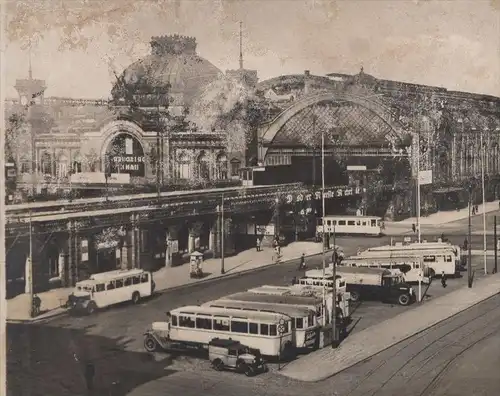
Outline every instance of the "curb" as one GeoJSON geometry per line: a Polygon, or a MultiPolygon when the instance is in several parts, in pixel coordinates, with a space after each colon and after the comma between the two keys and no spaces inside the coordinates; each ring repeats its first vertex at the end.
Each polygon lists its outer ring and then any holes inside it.
{"type": "MultiPolygon", "coordinates": [[[[227,272],[214,277],[200,280],[193,282],[162,289],[157,290],[153,293],[160,295],[172,291],[178,290],[196,285],[212,282],[219,280],[241,276],[252,272],[256,272],[264,270],[272,266],[281,265],[289,263],[300,258],[302,256],[297,256],[297,257],[286,260],[279,263],[269,263],[256,268],[252,268],[236,272],[227,272]]],[[[66,310],[50,316],[31,320],[27,319],[7,319],[6,324],[39,324],[48,322],[69,314],[69,311],[66,310]]],[[[314,257],[322,254],[322,252],[307,255],[304,257],[314,257]]],[[[324,251],[327,253],[333,249],[329,249],[324,251]]]]}

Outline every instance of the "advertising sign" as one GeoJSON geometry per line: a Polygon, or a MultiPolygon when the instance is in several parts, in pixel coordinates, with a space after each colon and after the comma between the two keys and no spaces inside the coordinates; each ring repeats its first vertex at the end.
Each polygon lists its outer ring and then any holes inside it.
{"type": "Polygon", "coordinates": [[[138,140],[131,136],[126,134],[120,134],[113,140],[108,148],[107,153],[111,173],[126,173],[132,176],[137,176],[141,177],[145,175],[145,164],[146,160],[142,146],[138,140]]]}
{"type": "MultiPolygon", "coordinates": [[[[80,173],[72,174],[70,179],[71,183],[76,184],[105,184],[106,180],[105,174],[100,172],[84,172],[80,173]]],[[[130,184],[130,174],[126,173],[114,173],[109,176],[106,182],[109,184],[130,184]]]]}
{"type": "Polygon", "coordinates": [[[427,185],[432,184],[432,170],[423,170],[419,171],[419,184],[422,185],[427,185]]]}

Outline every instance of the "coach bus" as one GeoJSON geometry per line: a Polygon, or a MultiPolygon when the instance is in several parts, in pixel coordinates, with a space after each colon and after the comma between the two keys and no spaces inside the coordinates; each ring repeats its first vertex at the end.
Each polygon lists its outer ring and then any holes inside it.
{"type": "Polygon", "coordinates": [[[291,321],[294,344],[298,351],[315,347],[317,338],[317,332],[319,325],[317,321],[315,312],[308,308],[304,307],[296,307],[274,304],[262,304],[250,302],[245,302],[225,300],[216,300],[202,304],[205,306],[228,309],[261,312],[269,312],[281,314],[288,316],[291,321]]]}

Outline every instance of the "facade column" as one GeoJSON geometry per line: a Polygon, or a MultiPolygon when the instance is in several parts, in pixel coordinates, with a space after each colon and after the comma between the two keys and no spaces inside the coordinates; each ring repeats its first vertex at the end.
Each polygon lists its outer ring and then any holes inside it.
{"type": "Polygon", "coordinates": [[[128,255],[127,260],[123,260],[121,264],[122,269],[126,269],[137,268],[138,260],[138,251],[139,243],[137,221],[135,214],[130,214],[130,225],[127,231],[127,235],[126,239],[128,243],[128,255]]]}
{"type": "Polygon", "coordinates": [[[188,253],[190,254],[195,251],[195,237],[190,231],[188,238],[188,253]]]}
{"type": "Polygon", "coordinates": [[[209,233],[209,245],[208,249],[213,252],[213,253],[215,257],[216,243],[217,238],[216,235],[216,227],[217,229],[215,222],[211,225],[209,233]]]}
{"type": "Polygon", "coordinates": [[[177,263],[179,259],[178,244],[178,227],[174,225],[169,225],[168,228],[166,238],[167,239],[166,243],[165,266],[167,267],[171,267],[177,263]]]}

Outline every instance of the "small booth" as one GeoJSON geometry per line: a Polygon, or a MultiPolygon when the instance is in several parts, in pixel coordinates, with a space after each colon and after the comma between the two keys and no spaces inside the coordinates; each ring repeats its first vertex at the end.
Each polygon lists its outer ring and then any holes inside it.
{"type": "Polygon", "coordinates": [[[203,254],[197,251],[194,251],[190,256],[190,278],[199,278],[203,277],[203,258],[204,258],[203,254]]]}

